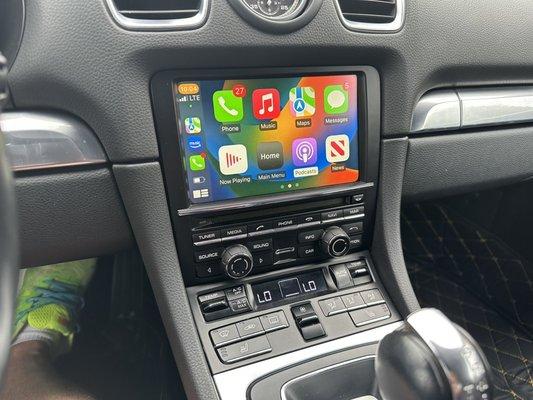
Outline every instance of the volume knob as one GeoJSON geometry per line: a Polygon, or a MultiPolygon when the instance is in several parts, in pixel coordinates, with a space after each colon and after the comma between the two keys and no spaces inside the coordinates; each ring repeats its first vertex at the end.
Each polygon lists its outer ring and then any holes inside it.
{"type": "Polygon", "coordinates": [[[350,245],[350,239],[343,229],[337,226],[333,226],[327,229],[326,229],[322,236],[320,241],[320,245],[322,252],[332,257],[340,257],[344,255],[349,251],[350,245]]]}
{"type": "Polygon", "coordinates": [[[227,276],[233,279],[239,279],[248,275],[253,270],[253,258],[250,252],[246,246],[238,244],[229,247],[224,250],[221,256],[221,263],[224,271],[227,276]]]}

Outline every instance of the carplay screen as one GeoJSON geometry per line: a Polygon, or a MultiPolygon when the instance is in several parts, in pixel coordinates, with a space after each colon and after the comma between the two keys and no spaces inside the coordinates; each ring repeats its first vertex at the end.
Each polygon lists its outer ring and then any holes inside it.
{"type": "Polygon", "coordinates": [[[284,78],[185,81],[175,83],[175,95],[182,160],[188,184],[188,195],[191,203],[203,203],[336,185],[352,183],[359,180],[358,134],[357,75],[303,76],[284,78]]]}

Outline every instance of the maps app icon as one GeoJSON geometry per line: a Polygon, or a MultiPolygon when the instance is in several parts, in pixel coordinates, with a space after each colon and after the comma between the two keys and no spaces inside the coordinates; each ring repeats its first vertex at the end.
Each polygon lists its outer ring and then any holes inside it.
{"type": "Polygon", "coordinates": [[[291,105],[290,109],[293,116],[298,117],[307,117],[311,116],[315,114],[315,90],[311,87],[293,87],[289,93],[289,97],[291,105]]]}

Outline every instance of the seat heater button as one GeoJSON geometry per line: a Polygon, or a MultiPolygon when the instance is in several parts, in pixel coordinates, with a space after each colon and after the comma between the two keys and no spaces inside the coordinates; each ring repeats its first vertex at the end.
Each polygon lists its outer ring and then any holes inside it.
{"type": "Polygon", "coordinates": [[[358,327],[370,324],[371,323],[376,322],[390,318],[390,312],[386,304],[378,305],[366,308],[353,311],[349,313],[355,325],[358,327]]]}
{"type": "Polygon", "coordinates": [[[346,295],[341,297],[343,302],[347,309],[351,311],[356,309],[363,308],[366,306],[361,295],[358,293],[354,293],[352,294],[346,295]]]}
{"type": "Polygon", "coordinates": [[[361,292],[360,293],[366,305],[370,306],[371,305],[380,304],[385,302],[385,301],[382,295],[379,290],[380,289],[373,289],[361,292]]]}
{"type": "Polygon", "coordinates": [[[222,362],[225,363],[232,363],[252,357],[267,353],[272,350],[267,338],[265,335],[243,341],[219,348],[217,351],[222,362]]]}
{"type": "Polygon", "coordinates": [[[228,344],[239,340],[240,338],[235,324],[212,330],[210,333],[211,338],[215,347],[219,347],[222,345],[228,344]]]}
{"type": "Polygon", "coordinates": [[[340,297],[335,297],[333,298],[319,301],[319,304],[325,316],[330,316],[344,312],[346,309],[340,297]]]}
{"type": "Polygon", "coordinates": [[[253,318],[248,320],[242,321],[236,324],[239,334],[242,338],[254,336],[264,333],[261,323],[259,318],[253,318]]]}

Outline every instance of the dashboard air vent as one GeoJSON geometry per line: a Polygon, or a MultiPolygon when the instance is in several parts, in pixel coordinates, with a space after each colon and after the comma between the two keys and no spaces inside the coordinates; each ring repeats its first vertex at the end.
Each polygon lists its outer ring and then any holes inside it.
{"type": "Polygon", "coordinates": [[[197,28],[203,24],[207,18],[208,4],[208,0],[106,0],[109,9],[116,22],[124,28],[134,30],[168,30],[191,29],[197,28]]]}
{"type": "Polygon", "coordinates": [[[337,0],[338,11],[345,26],[350,29],[362,31],[379,31],[383,32],[390,31],[397,31],[403,26],[405,5],[403,0],[337,0]]]}

